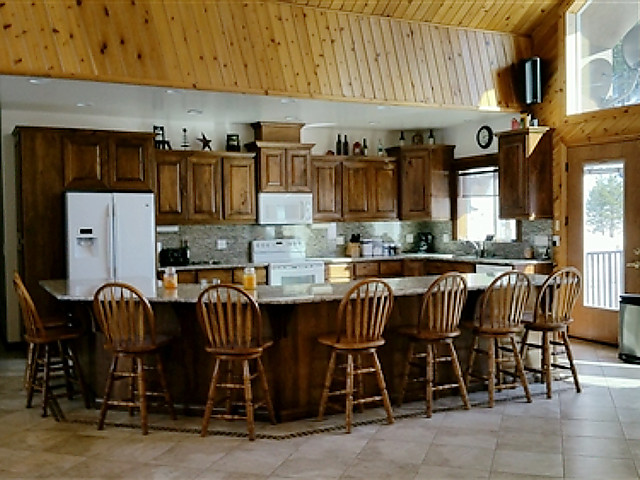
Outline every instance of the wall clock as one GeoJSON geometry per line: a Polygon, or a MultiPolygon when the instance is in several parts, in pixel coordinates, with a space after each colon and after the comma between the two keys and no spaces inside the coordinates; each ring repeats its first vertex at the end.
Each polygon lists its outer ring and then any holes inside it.
{"type": "Polygon", "coordinates": [[[481,149],[487,149],[492,143],[494,134],[490,126],[484,125],[479,128],[476,134],[476,140],[481,149]]]}

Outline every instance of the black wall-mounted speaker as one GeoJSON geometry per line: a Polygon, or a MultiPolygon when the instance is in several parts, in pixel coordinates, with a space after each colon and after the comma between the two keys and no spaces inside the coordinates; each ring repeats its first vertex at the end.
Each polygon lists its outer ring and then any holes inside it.
{"type": "Polygon", "coordinates": [[[521,84],[521,101],[527,105],[542,103],[541,66],[541,61],[539,57],[532,57],[521,61],[519,80],[521,84]]]}

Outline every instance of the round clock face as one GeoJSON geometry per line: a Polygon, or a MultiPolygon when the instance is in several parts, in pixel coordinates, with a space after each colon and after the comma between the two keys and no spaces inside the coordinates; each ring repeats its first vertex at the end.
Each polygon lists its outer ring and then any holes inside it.
{"type": "Polygon", "coordinates": [[[493,132],[490,127],[485,125],[485,126],[480,127],[476,135],[476,139],[479,146],[484,149],[488,148],[491,144],[493,140],[493,132]]]}

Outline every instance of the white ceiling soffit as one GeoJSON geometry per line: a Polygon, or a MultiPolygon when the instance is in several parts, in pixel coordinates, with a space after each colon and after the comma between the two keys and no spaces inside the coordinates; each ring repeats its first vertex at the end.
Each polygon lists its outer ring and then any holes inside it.
{"type": "Polygon", "coordinates": [[[172,90],[167,88],[59,79],[37,79],[20,76],[0,76],[0,109],[70,113],[118,117],[128,116],[156,121],[194,121],[193,114],[201,112],[201,118],[218,123],[234,124],[261,121],[303,122],[309,127],[328,127],[333,126],[378,129],[445,128],[471,121],[479,121],[505,113],[482,110],[446,109],[381,105],[351,102],[339,102],[257,95],[211,92],[192,90],[172,90]]]}

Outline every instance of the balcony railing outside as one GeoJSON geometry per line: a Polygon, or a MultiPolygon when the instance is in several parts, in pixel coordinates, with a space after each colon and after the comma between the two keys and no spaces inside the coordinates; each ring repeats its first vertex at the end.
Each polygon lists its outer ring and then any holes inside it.
{"type": "Polygon", "coordinates": [[[585,254],[584,277],[584,305],[590,307],[608,309],[619,309],[619,296],[624,291],[623,262],[623,250],[615,250],[613,251],[598,251],[588,252],[585,254]]]}

